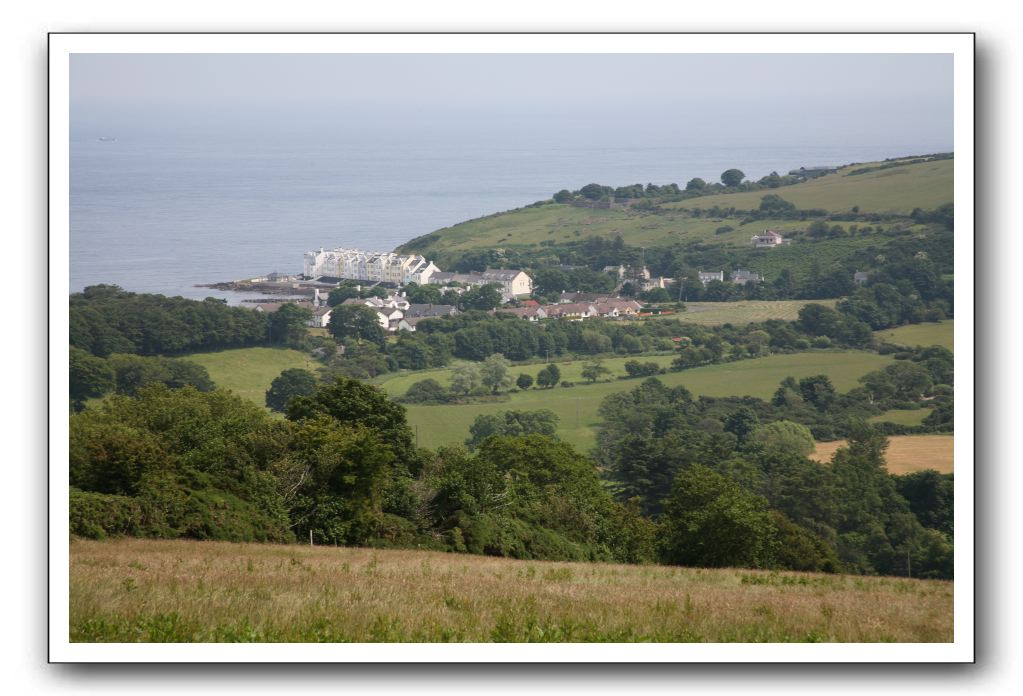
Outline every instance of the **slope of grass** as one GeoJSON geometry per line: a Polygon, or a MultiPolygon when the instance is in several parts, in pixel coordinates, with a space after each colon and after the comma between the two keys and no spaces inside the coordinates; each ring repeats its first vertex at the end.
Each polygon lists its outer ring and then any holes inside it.
{"type": "Polygon", "coordinates": [[[953,640],[953,582],[742,570],[523,561],[431,552],[128,539],[100,542],[74,539],[70,556],[70,640],[76,642],[817,642],[947,642],[953,640]]]}
{"type": "Polygon", "coordinates": [[[742,325],[774,319],[793,321],[797,319],[799,310],[808,304],[820,304],[833,308],[838,300],[824,299],[810,301],[798,300],[762,301],[758,300],[730,302],[686,302],[686,311],[675,315],[665,315],[665,318],[672,318],[684,322],[707,326],[717,326],[727,323],[735,325],[742,325]]]}
{"type": "MultiPolygon", "coordinates": [[[[942,160],[904,166],[856,175],[848,174],[864,165],[851,166],[814,180],[770,191],[791,202],[801,209],[824,209],[834,213],[847,212],[857,205],[861,212],[908,214],[915,208],[932,209],[953,201],[953,182],[954,160],[942,160]]],[[[721,194],[670,204],[669,207],[696,207],[707,209],[715,206],[734,207],[745,210],[757,209],[765,190],[745,193],[721,194]]]]}
{"type": "Polygon", "coordinates": [[[869,419],[869,422],[879,423],[885,422],[909,426],[920,425],[923,421],[933,410],[925,407],[917,409],[894,409],[869,419]]]}
{"type": "MultiPolygon", "coordinates": [[[[477,415],[511,409],[525,410],[550,409],[560,418],[558,436],[583,451],[588,451],[595,443],[595,429],[599,422],[598,410],[601,400],[609,394],[634,388],[641,381],[633,379],[613,380],[592,384],[577,383],[573,388],[534,389],[509,395],[506,400],[458,405],[408,406],[408,420],[416,432],[420,444],[431,448],[464,441],[468,436],[468,430],[477,415]]],[[[685,386],[696,396],[752,396],[769,399],[783,378],[791,376],[797,379],[818,374],[827,374],[840,392],[858,385],[858,377],[891,363],[892,357],[864,351],[815,351],[806,353],[773,356],[667,373],[658,377],[668,386],[685,386]]],[[[402,394],[412,382],[429,376],[444,384],[450,383],[450,370],[433,370],[395,377],[381,383],[384,390],[393,395],[402,394]]],[[[561,365],[563,374],[574,375],[584,361],[561,365]]],[[[544,365],[514,367],[512,373],[527,372],[535,375],[544,365]]],[[[639,357],[640,361],[655,360],[664,364],[670,363],[671,355],[654,358],[639,357]]],[[[605,361],[608,366],[625,360],[605,361]]],[[[616,369],[613,377],[624,373],[616,369]]]]}
{"type": "MultiPolygon", "coordinates": [[[[624,209],[605,210],[582,208],[564,204],[551,204],[514,210],[456,224],[409,243],[401,248],[432,253],[487,248],[535,246],[544,242],[563,243],[592,236],[612,239],[619,235],[631,246],[650,246],[696,240],[738,248],[748,247],[751,235],[767,228],[788,232],[805,229],[808,223],[794,220],[760,220],[747,225],[741,225],[741,217],[725,218],[691,217],[680,208],[707,210],[714,206],[744,210],[757,209],[764,194],[775,193],[803,209],[823,209],[838,213],[848,212],[857,205],[862,213],[891,213],[908,215],[914,208],[931,209],[952,201],[953,160],[910,165],[853,176],[847,175],[858,165],[818,179],[773,190],[715,195],[664,204],[658,212],[624,209]],[[734,229],[721,234],[716,231],[726,226],[734,229]]],[[[862,244],[887,243],[890,238],[869,235],[852,241],[862,244]]],[[[813,248],[823,249],[835,244],[830,240],[813,248]]]]}
{"type": "Polygon", "coordinates": [[[938,345],[954,351],[954,319],[940,322],[915,324],[907,325],[893,329],[880,330],[875,332],[875,337],[881,341],[909,346],[925,346],[938,345]]]}
{"type": "MultiPolygon", "coordinates": [[[[953,473],[954,439],[952,435],[909,435],[889,437],[889,447],[886,453],[886,462],[888,471],[894,474],[904,474],[927,469],[933,469],[943,473],[953,473]]],[[[829,442],[818,442],[814,453],[809,456],[821,462],[829,462],[835,451],[847,444],[844,440],[829,442]]]]}
{"type": "Polygon", "coordinates": [[[314,372],[319,365],[304,353],[293,349],[253,347],[212,352],[191,354],[184,357],[205,367],[216,385],[221,388],[228,389],[240,396],[261,405],[265,405],[265,393],[269,388],[272,381],[285,369],[300,368],[314,372]]]}

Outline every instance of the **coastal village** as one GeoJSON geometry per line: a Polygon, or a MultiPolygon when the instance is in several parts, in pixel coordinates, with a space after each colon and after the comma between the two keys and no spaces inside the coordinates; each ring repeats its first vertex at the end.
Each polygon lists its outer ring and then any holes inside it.
{"type": "MultiPolygon", "coordinates": [[[[355,280],[359,292],[380,288],[386,292],[370,296],[344,299],[342,305],[363,305],[375,311],[381,327],[388,332],[415,331],[418,323],[426,319],[459,314],[454,301],[460,295],[475,288],[491,285],[499,292],[502,305],[491,312],[507,314],[532,322],[556,318],[578,321],[594,318],[627,319],[652,314],[641,301],[620,294],[626,282],[640,291],[677,287],[677,278],[653,276],[645,266],[607,266],[601,270],[617,280],[613,293],[562,292],[555,302],[542,303],[533,298],[534,279],[523,269],[487,268],[483,271],[447,272],[422,255],[343,248],[321,249],[304,252],[302,275],[270,274],[266,276],[214,286],[278,295],[274,300],[244,300],[254,311],[272,313],[288,302],[310,310],[309,327],[328,328],[332,309],[328,301],[330,291],[355,280]],[[406,288],[413,285],[432,285],[441,287],[442,295],[451,297],[452,303],[414,303],[406,299],[406,288]]],[[[762,274],[742,269],[726,270],[698,271],[696,279],[704,286],[712,282],[728,282],[739,285],[764,282],[762,274]]],[[[767,230],[750,238],[754,247],[786,246],[791,242],[776,231],[767,230]]],[[[865,275],[857,272],[856,282],[863,282],[865,275]]]]}

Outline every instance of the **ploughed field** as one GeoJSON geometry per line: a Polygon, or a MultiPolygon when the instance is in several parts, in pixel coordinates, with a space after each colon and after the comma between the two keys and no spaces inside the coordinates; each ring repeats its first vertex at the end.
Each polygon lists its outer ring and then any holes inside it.
{"type": "MultiPolygon", "coordinates": [[[[932,468],[940,473],[954,473],[954,437],[950,435],[906,435],[906,436],[889,436],[889,446],[886,452],[886,467],[891,474],[905,474],[932,468]]],[[[844,440],[829,442],[819,442],[810,457],[821,462],[829,462],[836,450],[847,445],[844,440]]]]}
{"type": "Polygon", "coordinates": [[[72,539],[70,559],[70,640],[77,642],[789,642],[947,642],[953,639],[953,582],[943,581],[744,570],[526,561],[422,551],[129,539],[98,541],[72,539]]]}

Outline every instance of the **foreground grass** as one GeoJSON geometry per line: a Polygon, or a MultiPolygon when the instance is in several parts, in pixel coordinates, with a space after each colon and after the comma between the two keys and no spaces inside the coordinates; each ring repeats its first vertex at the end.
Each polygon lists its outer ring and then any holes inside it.
{"type": "MultiPolygon", "coordinates": [[[[479,414],[511,409],[525,410],[550,409],[560,418],[557,436],[585,452],[595,444],[595,430],[600,421],[598,410],[602,399],[610,394],[635,388],[642,381],[638,379],[613,380],[594,384],[577,383],[573,388],[532,389],[507,396],[504,400],[460,405],[408,406],[408,421],[417,432],[420,445],[433,448],[466,440],[471,423],[479,414]]],[[[696,396],[752,396],[768,400],[787,375],[798,379],[819,374],[827,374],[838,391],[844,392],[858,385],[859,377],[890,363],[894,358],[864,351],[839,351],[835,350],[771,356],[668,373],[657,377],[669,387],[684,386],[696,396]]],[[[395,377],[380,383],[385,391],[394,396],[403,394],[411,383],[430,376],[446,386],[450,381],[450,370],[433,370],[395,377]]],[[[585,361],[558,364],[566,378],[574,382],[576,373],[585,361]]],[[[544,366],[539,364],[513,367],[512,373],[526,372],[534,375],[544,366]]],[[[625,369],[618,367],[625,359],[604,361],[616,376],[623,374],[625,369]]],[[[672,356],[637,357],[642,363],[653,359],[663,365],[670,364],[672,356]]]]}
{"type": "Polygon", "coordinates": [[[954,320],[947,320],[942,322],[932,323],[911,324],[893,329],[888,329],[875,332],[875,337],[879,340],[891,343],[909,346],[925,346],[938,345],[954,351],[954,320]]]}
{"type": "MultiPolygon", "coordinates": [[[[889,447],[886,453],[886,467],[890,473],[900,475],[928,469],[934,469],[941,473],[954,473],[954,437],[950,435],[909,435],[889,437],[889,447]]],[[[815,452],[810,457],[822,462],[828,462],[836,450],[847,445],[843,439],[838,441],[817,443],[815,452]]]]}
{"type": "Polygon", "coordinates": [[[265,405],[265,393],[269,388],[272,381],[285,369],[300,368],[315,372],[319,364],[300,351],[282,348],[255,347],[203,353],[196,353],[185,356],[188,360],[198,363],[206,368],[211,378],[218,387],[231,390],[240,397],[250,400],[261,406],[265,405]]]}
{"type": "Polygon", "coordinates": [[[761,571],[523,561],[430,552],[127,539],[101,542],[75,539],[70,550],[70,640],[77,642],[822,642],[947,642],[953,639],[951,582],[761,571]]]}

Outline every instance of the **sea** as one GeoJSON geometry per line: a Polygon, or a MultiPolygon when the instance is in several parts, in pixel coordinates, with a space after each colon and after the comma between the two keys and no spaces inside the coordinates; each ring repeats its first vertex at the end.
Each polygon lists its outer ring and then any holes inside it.
{"type": "Polygon", "coordinates": [[[270,272],[300,273],[305,250],[343,246],[386,252],[415,237],[464,221],[547,199],[562,188],[577,189],[592,182],[615,186],[637,183],[684,183],[694,176],[715,182],[726,168],[739,168],[751,179],[804,166],[845,164],[942,150],[936,143],[748,146],[636,141],[620,137],[597,140],[568,132],[503,138],[498,135],[471,139],[454,129],[424,137],[398,132],[367,135],[340,128],[264,134],[168,129],[106,132],[92,128],[72,132],[70,140],[70,291],[101,283],[116,284],[128,290],[192,298],[217,297],[236,303],[246,296],[196,285],[265,275],[270,272]]]}

